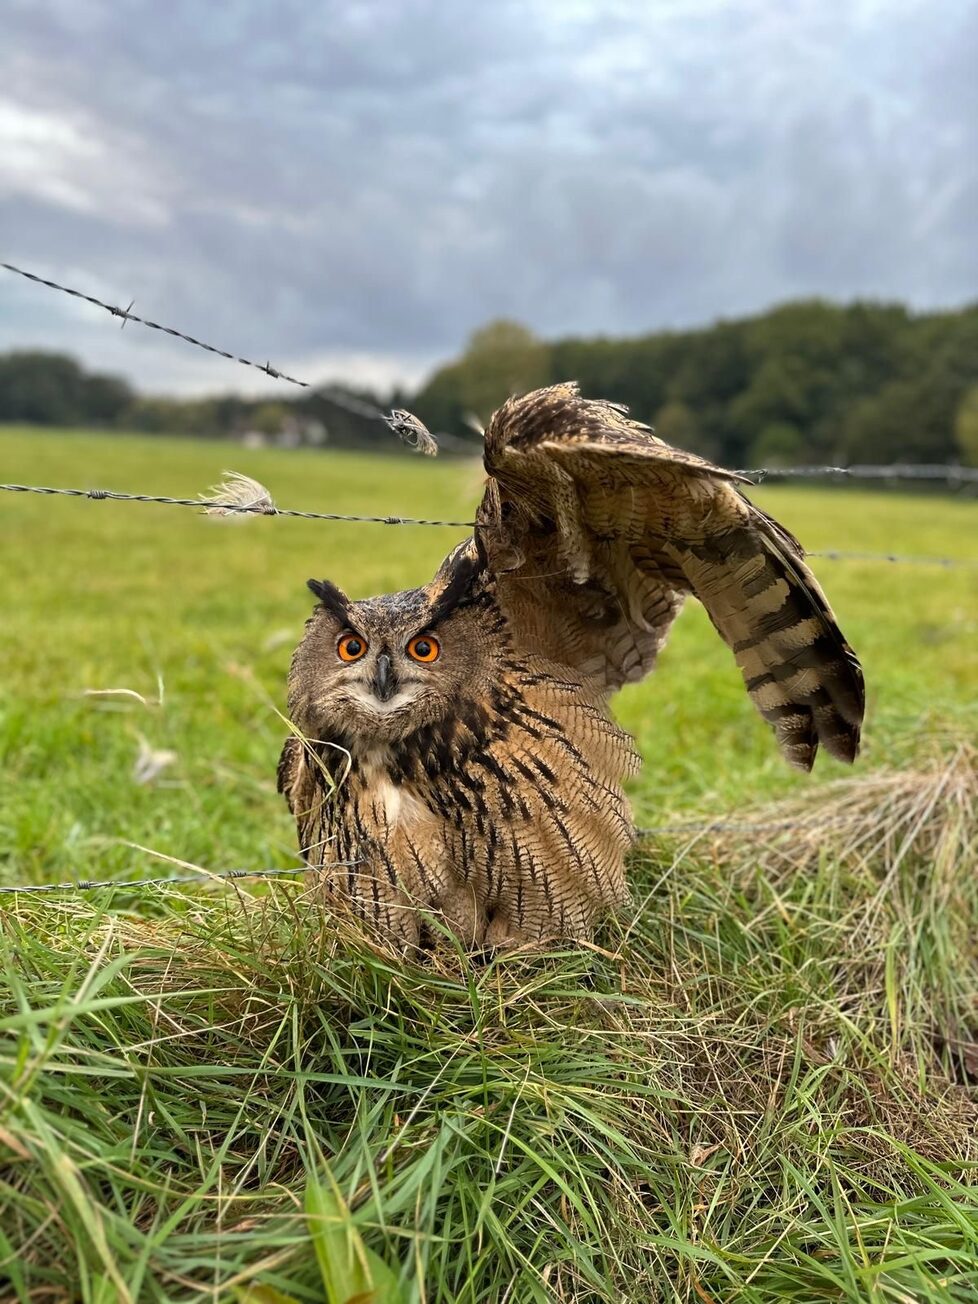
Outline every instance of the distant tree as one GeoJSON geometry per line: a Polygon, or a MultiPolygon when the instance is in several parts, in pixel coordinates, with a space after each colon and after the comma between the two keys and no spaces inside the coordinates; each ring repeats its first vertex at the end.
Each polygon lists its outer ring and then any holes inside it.
{"type": "Polygon", "coordinates": [[[752,366],[749,351],[748,331],[743,323],[721,322],[711,328],[682,335],[652,337],[649,342],[658,344],[659,366],[666,371],[666,380],[669,396],[680,399],[698,411],[712,405],[728,403],[744,390],[750,382],[752,366]]]}
{"type": "Polygon", "coordinates": [[[23,421],[47,425],[114,424],[132,403],[132,391],[125,381],[108,375],[86,375],[76,361],[67,355],[37,351],[16,351],[0,357],[0,420],[23,421]]]}
{"type": "Polygon", "coordinates": [[[656,413],[653,424],[658,437],[680,448],[697,451],[700,433],[698,422],[692,410],[684,403],[677,399],[663,405],[656,413]]]}
{"type": "Polygon", "coordinates": [[[250,409],[251,403],[236,394],[213,397],[207,400],[210,410],[215,432],[231,433],[239,429],[244,425],[246,412],[250,409]]]}
{"type": "Polygon", "coordinates": [[[955,437],[958,450],[966,464],[978,467],[978,384],[966,391],[958,407],[955,419],[955,437]]]}
{"type": "Polygon", "coordinates": [[[77,362],[69,356],[38,351],[21,351],[11,353],[0,359],[0,420],[30,422],[49,425],[78,425],[84,418],[82,398],[83,374],[77,362]]]}
{"type": "Polygon", "coordinates": [[[147,396],[138,398],[131,404],[121,418],[122,424],[135,430],[150,433],[178,433],[180,428],[179,405],[171,400],[147,396]]]}
{"type": "Polygon", "coordinates": [[[753,441],[760,431],[771,425],[783,423],[808,424],[814,414],[812,389],[814,384],[813,372],[803,359],[784,355],[779,352],[765,358],[755,372],[748,387],[731,402],[729,409],[730,420],[746,440],[753,441]]]}
{"type": "Polygon", "coordinates": [[[850,460],[886,463],[892,461],[952,461],[955,455],[954,416],[959,397],[938,371],[918,377],[901,377],[884,386],[877,394],[859,399],[852,405],[844,429],[845,443],[844,456],[850,460]]]}
{"type": "Polygon", "coordinates": [[[795,465],[805,460],[805,440],[800,430],[789,422],[775,422],[766,426],[750,446],[747,459],[752,467],[783,467],[795,465]]]}
{"type": "Polygon", "coordinates": [[[497,320],[474,332],[463,355],[457,362],[439,370],[415,398],[414,403],[419,415],[431,424],[458,427],[474,416],[484,423],[495,409],[510,396],[540,387],[550,380],[550,348],[525,327],[513,321],[497,320]]]}
{"type": "Polygon", "coordinates": [[[251,414],[251,426],[263,434],[272,437],[278,435],[283,428],[288,416],[287,410],[282,404],[274,402],[264,402],[251,414]]]}
{"type": "Polygon", "coordinates": [[[81,384],[80,403],[80,419],[98,424],[117,424],[132,404],[134,397],[133,391],[127,382],[120,378],[101,374],[94,374],[83,377],[81,384]]]}

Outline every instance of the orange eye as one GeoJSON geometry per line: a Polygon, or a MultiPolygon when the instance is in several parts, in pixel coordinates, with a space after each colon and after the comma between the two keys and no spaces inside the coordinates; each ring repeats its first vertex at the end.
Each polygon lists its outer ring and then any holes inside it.
{"type": "Polygon", "coordinates": [[[366,652],[368,645],[366,641],[356,634],[351,633],[341,636],[337,646],[337,651],[341,660],[348,663],[359,660],[366,652]]]}
{"type": "Polygon", "coordinates": [[[424,663],[431,663],[437,660],[440,654],[440,645],[437,639],[430,635],[420,635],[412,639],[407,646],[407,652],[414,660],[424,663]]]}

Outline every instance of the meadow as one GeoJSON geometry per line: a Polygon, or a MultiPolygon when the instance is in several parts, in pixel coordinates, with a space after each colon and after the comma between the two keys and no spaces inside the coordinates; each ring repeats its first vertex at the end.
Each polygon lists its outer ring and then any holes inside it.
{"type": "MultiPolygon", "coordinates": [[[[973,568],[822,560],[813,563],[864,666],[870,699],[863,754],[854,775],[823,757],[810,777],[786,769],[702,610],[684,611],[653,678],[617,699],[646,763],[631,792],[639,825],[671,827],[688,820],[757,821],[756,831],[652,837],[633,857],[634,905],[603,930],[598,945],[472,961],[449,950],[426,967],[405,964],[308,906],[298,880],[1,899],[0,904],[0,1300],[346,1301],[373,1281],[377,1301],[978,1300],[978,765],[978,504],[973,499],[792,486],[759,488],[751,495],[813,548],[970,559],[973,568]],[[801,833],[768,831],[774,810],[802,818],[801,833]]],[[[208,517],[184,508],[0,494],[0,884],[130,878],[181,871],[295,867],[294,826],[274,788],[288,659],[313,604],[304,580],[328,576],[357,597],[425,581],[463,529],[208,517]],[[138,758],[157,772],[140,783],[138,758]]],[[[15,428],[0,431],[0,480],[195,496],[232,467],[266,483],[280,506],[351,513],[469,519],[480,490],[478,467],[396,454],[387,458],[15,428]]]]}

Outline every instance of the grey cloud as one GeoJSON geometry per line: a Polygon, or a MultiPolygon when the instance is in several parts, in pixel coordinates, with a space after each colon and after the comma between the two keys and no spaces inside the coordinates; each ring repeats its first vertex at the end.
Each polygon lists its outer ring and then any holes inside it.
{"type": "MultiPolygon", "coordinates": [[[[888,4],[687,0],[682,6],[552,0],[462,7],[445,0],[220,5],[31,1],[12,4],[0,64],[0,133],[17,131],[17,112],[69,126],[95,147],[94,154],[51,148],[51,175],[0,166],[0,214],[6,257],[83,283],[235,349],[337,370],[356,353],[361,374],[412,376],[487,318],[505,312],[547,333],[633,332],[751,311],[796,293],[903,298],[922,306],[961,302],[978,294],[978,256],[973,234],[978,182],[978,96],[972,71],[978,51],[978,9],[973,0],[888,4]],[[82,204],[59,199],[67,186],[83,194],[82,204]]],[[[112,339],[112,323],[81,322],[54,299],[35,309],[0,283],[0,344],[57,342],[104,366],[105,355],[146,384],[205,385],[195,359],[112,339]]],[[[223,367],[213,387],[238,383],[223,367]]]]}

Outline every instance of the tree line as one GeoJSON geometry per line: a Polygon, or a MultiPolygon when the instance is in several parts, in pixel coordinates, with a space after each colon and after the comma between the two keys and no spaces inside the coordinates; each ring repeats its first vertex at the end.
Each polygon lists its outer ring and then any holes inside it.
{"type": "MultiPolygon", "coordinates": [[[[720,322],[699,330],[659,332],[636,338],[565,338],[546,342],[516,322],[496,321],[475,332],[459,359],[437,370],[416,394],[350,391],[378,407],[409,406],[433,431],[445,430],[478,447],[478,429],[507,396],[561,380],[578,380],[585,395],[626,403],[634,416],[653,425],[662,438],[731,466],[910,461],[978,463],[978,304],[954,311],[915,314],[900,305],[808,301],[785,304],[752,318],[720,322]]],[[[356,417],[316,390],[272,403],[233,395],[193,400],[141,396],[119,377],[86,373],[70,356],[32,351],[0,355],[0,420],[64,426],[84,425],[196,436],[258,437],[352,447],[391,447],[384,425],[356,417]]]]}
{"type": "MultiPolygon", "coordinates": [[[[330,442],[343,447],[389,446],[389,435],[382,423],[365,420],[329,400],[328,394],[313,389],[292,400],[249,399],[235,393],[194,399],[139,395],[127,381],[115,376],[88,372],[70,355],[36,350],[18,350],[0,356],[0,422],[30,423],[40,426],[85,427],[195,437],[242,438],[248,434],[287,444],[330,442]]],[[[383,407],[385,402],[403,406],[406,397],[397,393],[382,402],[368,391],[350,388],[348,394],[383,407]]]]}
{"type": "Polygon", "coordinates": [[[586,395],[626,403],[634,417],[652,424],[661,438],[733,467],[803,463],[978,462],[978,304],[958,311],[914,315],[902,306],[859,303],[845,307],[816,301],[785,304],[749,320],[723,321],[702,330],[657,333],[632,339],[570,338],[545,343],[517,323],[498,321],[475,333],[461,358],[435,373],[412,401],[415,410],[430,427],[457,430],[485,418],[507,395],[561,380],[576,379],[586,395]]]}

